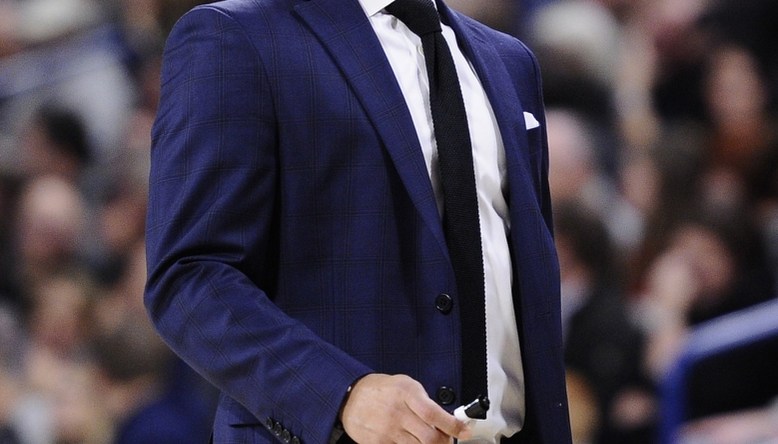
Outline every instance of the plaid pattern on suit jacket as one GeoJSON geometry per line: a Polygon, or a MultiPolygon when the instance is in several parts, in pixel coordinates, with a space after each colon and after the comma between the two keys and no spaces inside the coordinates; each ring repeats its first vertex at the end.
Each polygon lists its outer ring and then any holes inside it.
{"type": "MultiPolygon", "coordinates": [[[[165,49],[161,102],[153,135],[147,241],[149,275],[145,301],[154,324],[172,348],[223,392],[214,427],[215,443],[272,442],[285,439],[307,443],[326,443],[347,387],[357,378],[371,371],[409,374],[421,382],[433,398],[440,386],[459,389],[461,351],[455,285],[433,192],[409,112],[380,45],[357,0],[232,0],[196,8],[178,21],[165,49]],[[435,298],[445,292],[456,301],[450,314],[436,310],[435,298]]],[[[547,179],[547,150],[539,74],[534,58],[523,44],[453,12],[440,3],[441,15],[456,31],[492,102],[506,148],[516,309],[526,376],[528,412],[525,436],[529,442],[562,443],[569,441],[559,325],[558,265],[553,247],[547,179]],[[541,122],[541,128],[526,130],[522,112],[532,112],[541,122]]]]}

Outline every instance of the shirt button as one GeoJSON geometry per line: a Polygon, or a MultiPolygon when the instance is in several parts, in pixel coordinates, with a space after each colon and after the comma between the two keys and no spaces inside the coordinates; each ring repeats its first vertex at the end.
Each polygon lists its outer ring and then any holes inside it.
{"type": "Polygon", "coordinates": [[[446,386],[442,386],[437,390],[436,394],[436,398],[439,403],[443,405],[450,405],[454,403],[456,396],[454,390],[446,386]]]}
{"type": "Polygon", "coordinates": [[[437,310],[443,314],[448,314],[452,311],[453,305],[453,299],[448,294],[442,293],[437,296],[435,300],[435,306],[437,310]]]}

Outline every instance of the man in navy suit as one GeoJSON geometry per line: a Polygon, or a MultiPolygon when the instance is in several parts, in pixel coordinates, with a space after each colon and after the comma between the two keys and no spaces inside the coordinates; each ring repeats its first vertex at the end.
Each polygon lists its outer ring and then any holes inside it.
{"type": "Polygon", "coordinates": [[[167,344],[222,392],[214,426],[214,443],[441,442],[509,442],[563,444],[570,441],[560,330],[558,267],[551,231],[546,132],[539,73],[534,57],[520,41],[492,30],[448,8],[441,0],[435,4],[456,68],[471,138],[483,264],[486,328],[483,337],[469,338],[461,330],[472,320],[459,293],[441,217],[445,214],[421,39],[386,9],[393,0],[230,0],[197,8],[180,19],[166,45],[160,108],[154,128],[147,231],[148,279],[145,303],[152,319],[167,344]],[[486,344],[490,407],[486,419],[466,423],[450,414],[459,405],[471,401],[462,365],[474,350],[462,342],[486,344]]]}

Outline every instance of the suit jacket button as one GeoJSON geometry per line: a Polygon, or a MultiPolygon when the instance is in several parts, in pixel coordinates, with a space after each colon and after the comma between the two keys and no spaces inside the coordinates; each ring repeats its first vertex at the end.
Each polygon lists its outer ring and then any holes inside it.
{"type": "Polygon", "coordinates": [[[453,300],[450,295],[443,293],[437,296],[435,300],[435,306],[438,311],[444,314],[448,314],[452,311],[453,305],[453,300]]]}
{"type": "Polygon", "coordinates": [[[442,386],[437,390],[436,394],[436,398],[439,403],[443,405],[450,405],[454,403],[456,396],[454,390],[446,386],[442,386]]]}
{"type": "Polygon", "coordinates": [[[301,444],[301,443],[300,439],[296,436],[293,436],[291,440],[291,444],[301,444]]]}
{"type": "Polygon", "coordinates": [[[273,426],[272,431],[276,436],[280,436],[284,429],[281,423],[277,421],[275,421],[273,426]]]}
{"type": "Polygon", "coordinates": [[[281,434],[281,436],[280,436],[283,442],[289,444],[291,441],[291,434],[288,429],[284,429],[281,434]]]}
{"type": "Polygon", "coordinates": [[[265,425],[267,428],[268,429],[272,431],[273,430],[275,421],[270,417],[267,417],[265,421],[265,425]]]}

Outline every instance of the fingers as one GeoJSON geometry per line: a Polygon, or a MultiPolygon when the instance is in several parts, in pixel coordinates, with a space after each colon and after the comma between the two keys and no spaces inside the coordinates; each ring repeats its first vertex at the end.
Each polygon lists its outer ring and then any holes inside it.
{"type": "Polygon", "coordinates": [[[407,429],[408,435],[412,440],[407,442],[428,444],[426,443],[443,444],[452,444],[452,437],[433,427],[419,420],[420,421],[414,421],[408,425],[407,429]]]}
{"type": "Polygon", "coordinates": [[[468,439],[470,430],[465,423],[454,417],[431,400],[425,393],[424,398],[415,397],[408,399],[407,403],[410,410],[426,424],[449,437],[460,439],[468,439]]]}
{"type": "Polygon", "coordinates": [[[342,410],[341,418],[344,428],[351,438],[362,444],[383,443],[398,443],[451,444],[452,438],[467,439],[469,431],[464,423],[455,418],[430,399],[421,384],[407,376],[395,375],[372,374],[366,376],[355,384],[342,410]]]}

